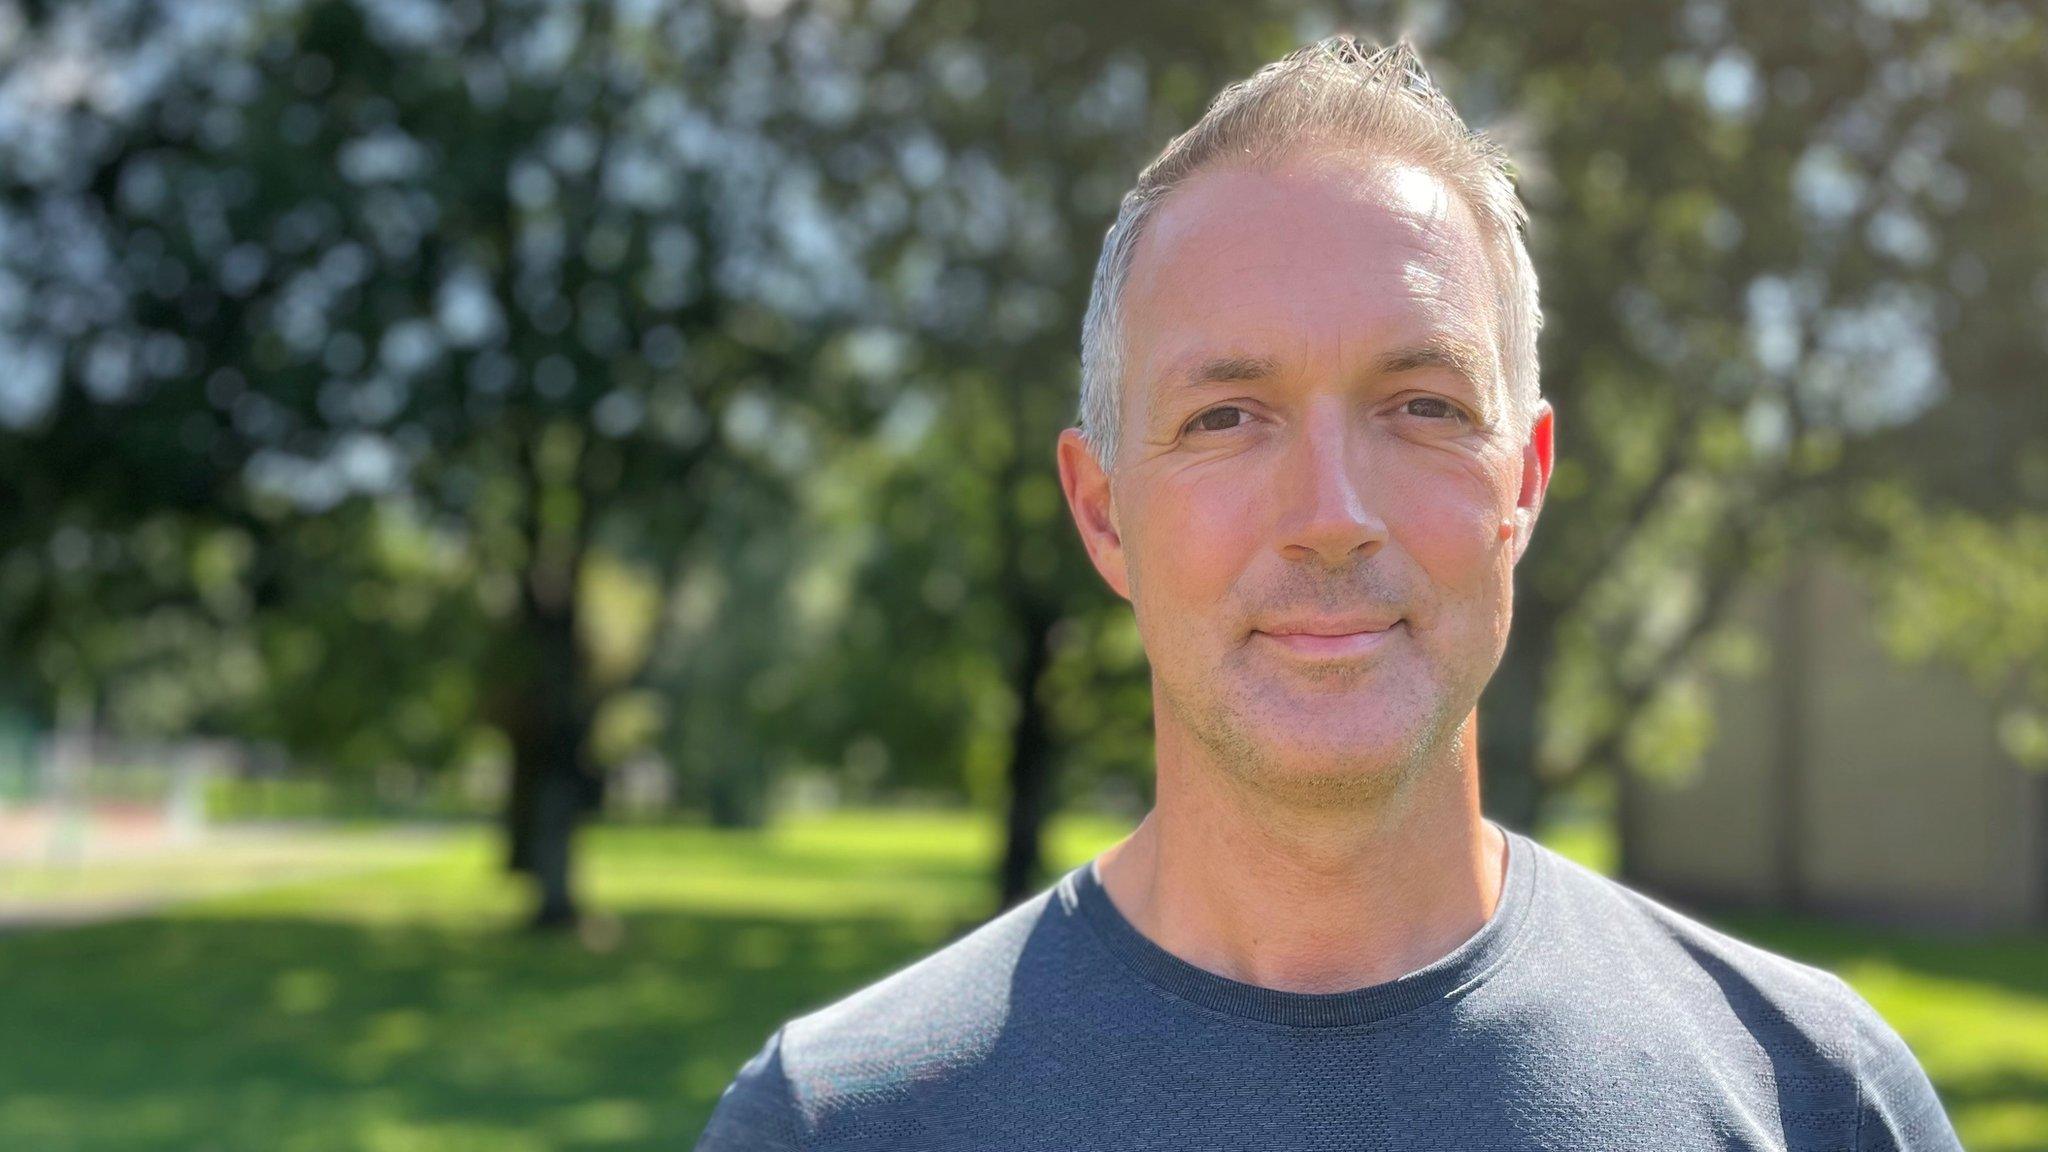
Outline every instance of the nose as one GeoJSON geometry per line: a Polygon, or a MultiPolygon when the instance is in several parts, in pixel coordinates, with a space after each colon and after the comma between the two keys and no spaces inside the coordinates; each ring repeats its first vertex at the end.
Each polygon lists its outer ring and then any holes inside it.
{"type": "Polygon", "coordinates": [[[1284,510],[1278,537],[1283,554],[1293,560],[1316,559],[1332,567],[1352,561],[1354,553],[1368,554],[1377,550],[1387,537],[1386,525],[1372,507],[1364,429],[1357,427],[1345,405],[1330,403],[1309,412],[1291,446],[1279,495],[1284,510]]]}

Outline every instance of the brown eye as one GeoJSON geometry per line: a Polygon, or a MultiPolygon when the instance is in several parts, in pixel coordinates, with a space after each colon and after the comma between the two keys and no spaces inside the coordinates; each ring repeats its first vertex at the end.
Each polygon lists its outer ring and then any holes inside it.
{"type": "Polygon", "coordinates": [[[1462,419],[1462,413],[1453,405],[1441,399],[1433,397],[1419,397],[1408,402],[1407,407],[1412,414],[1436,418],[1449,418],[1462,419]],[[1428,406],[1428,410],[1417,412],[1414,407],[1419,404],[1428,406]]]}
{"type": "Polygon", "coordinates": [[[1237,418],[1221,419],[1225,417],[1241,417],[1244,410],[1231,406],[1221,406],[1207,411],[1194,418],[1188,425],[1189,430],[1200,431],[1223,431],[1241,424],[1242,420],[1237,418]]]}

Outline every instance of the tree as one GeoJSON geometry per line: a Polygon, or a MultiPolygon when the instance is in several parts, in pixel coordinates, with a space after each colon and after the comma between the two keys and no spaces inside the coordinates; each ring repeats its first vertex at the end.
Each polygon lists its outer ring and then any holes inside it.
{"type": "MultiPolygon", "coordinates": [[[[593,570],[624,567],[665,590],[721,490],[792,441],[747,432],[808,407],[857,424],[865,397],[836,395],[808,373],[830,320],[856,315],[868,299],[864,244],[886,245],[892,221],[843,214],[861,204],[865,171],[820,162],[817,94],[833,76],[804,55],[812,24],[758,20],[714,6],[448,4],[407,25],[341,0],[232,15],[207,42],[162,52],[168,21],[120,38],[106,32],[136,14],[119,4],[54,14],[18,65],[46,88],[72,43],[104,80],[31,111],[69,135],[10,181],[11,218],[62,224],[60,244],[93,259],[9,265],[45,310],[21,309],[14,332],[56,350],[48,393],[15,435],[49,456],[82,450],[79,421],[131,426],[147,410],[185,435],[136,476],[151,487],[183,467],[202,477],[193,509],[252,531],[265,608],[330,639],[378,614],[375,590],[334,611],[331,574],[293,560],[368,545],[339,526],[404,523],[421,546],[453,557],[433,573],[387,570],[386,594],[419,602],[418,619],[462,620],[464,684],[446,691],[503,734],[510,749],[509,863],[538,881],[540,925],[574,920],[570,837],[599,792],[590,736],[606,705],[640,670],[599,668],[588,617],[593,570]]],[[[413,678],[354,678],[349,725],[284,724],[306,754],[335,755],[318,733],[390,724],[413,678]]],[[[273,664],[275,683],[332,682],[345,644],[325,643],[292,678],[273,664]]],[[[314,694],[276,692],[267,705],[336,708],[314,694]]],[[[401,654],[439,664],[416,629],[401,654]]]]}
{"type": "Polygon", "coordinates": [[[1505,3],[1472,6],[1443,35],[1441,52],[1489,103],[1526,116],[1535,243],[1546,303],[1545,388],[1560,412],[1560,461],[1537,544],[1523,566],[1500,706],[1481,709],[1490,807],[1526,822],[1539,795],[1626,763],[1630,741],[1717,626],[1738,585],[1790,540],[1827,538],[1871,544],[1884,530],[1858,514],[1870,485],[1902,478],[1934,493],[1931,477],[1963,461],[1979,476],[2005,474],[1994,503],[2040,499],[2013,471],[2040,453],[2045,421],[2013,396],[2043,373],[2044,349],[2011,309],[1964,306],[1963,300],[2028,284],[2048,239],[2041,212],[2048,182],[2015,158],[2039,151],[2039,127],[2011,114],[2011,105],[2040,97],[2038,19],[1965,2],[1885,11],[1857,3],[1690,8],[1661,20],[1608,19],[1592,5],[1570,10],[1505,3]],[[2011,419],[1995,444],[1958,428],[1994,396],[2011,419]]]}

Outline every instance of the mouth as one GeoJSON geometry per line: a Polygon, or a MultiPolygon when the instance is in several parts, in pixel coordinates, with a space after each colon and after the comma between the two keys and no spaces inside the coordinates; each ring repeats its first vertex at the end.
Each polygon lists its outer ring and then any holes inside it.
{"type": "Polygon", "coordinates": [[[1294,655],[1319,659],[1335,659],[1352,658],[1371,653],[1389,642],[1404,625],[1405,620],[1396,620],[1392,624],[1379,628],[1366,628],[1348,632],[1316,630],[1296,631],[1258,631],[1254,634],[1294,655]]]}

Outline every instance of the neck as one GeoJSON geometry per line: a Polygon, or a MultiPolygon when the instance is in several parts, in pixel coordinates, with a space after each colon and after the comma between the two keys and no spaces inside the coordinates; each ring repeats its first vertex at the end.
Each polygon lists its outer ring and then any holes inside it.
{"type": "Polygon", "coordinates": [[[1504,883],[1506,843],[1480,813],[1475,712],[1468,716],[1440,761],[1420,767],[1402,788],[1353,805],[1304,807],[1246,787],[1183,743],[1161,739],[1156,806],[1130,835],[1097,858],[1096,871],[1113,904],[1143,935],[1191,964],[1241,982],[1289,992],[1346,991],[1395,979],[1448,955],[1491,918],[1504,883]]]}

